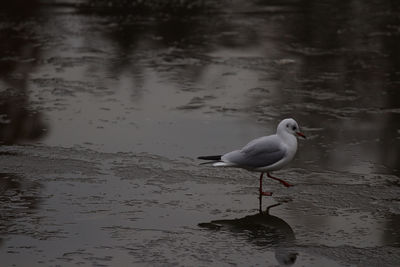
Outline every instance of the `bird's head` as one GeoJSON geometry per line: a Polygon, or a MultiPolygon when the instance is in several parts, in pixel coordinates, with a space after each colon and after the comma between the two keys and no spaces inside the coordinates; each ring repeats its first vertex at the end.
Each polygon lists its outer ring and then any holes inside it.
{"type": "Polygon", "coordinates": [[[294,119],[290,118],[286,119],[285,119],[280,122],[277,128],[277,133],[282,132],[286,132],[293,135],[297,137],[301,137],[305,139],[306,137],[300,130],[300,129],[297,123],[294,119]]]}

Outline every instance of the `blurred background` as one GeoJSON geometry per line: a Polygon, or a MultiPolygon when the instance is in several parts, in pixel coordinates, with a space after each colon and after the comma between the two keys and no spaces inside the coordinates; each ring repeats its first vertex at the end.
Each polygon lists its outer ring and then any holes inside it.
{"type": "Polygon", "coordinates": [[[399,174],[400,59],[399,42],[400,31],[399,4],[395,1],[295,1],[242,1],[238,0],[202,1],[171,0],[167,1],[92,1],[88,0],[50,1],[9,1],[1,3],[0,22],[0,95],[0,142],[7,145],[31,142],[54,146],[80,146],[102,151],[143,151],[174,158],[181,156],[193,157],[204,154],[224,153],[244,144],[252,138],[273,133],[280,120],[286,117],[294,117],[310,138],[305,149],[300,149],[301,159],[312,167],[365,173],[376,172],[399,174]]]}
{"type": "Polygon", "coordinates": [[[399,174],[400,108],[399,86],[400,76],[399,40],[400,32],[399,4],[395,1],[297,1],[242,1],[238,0],[202,1],[171,0],[167,1],[129,1],[125,0],[103,1],[78,0],[60,1],[36,1],[2,1],[0,16],[0,124],[0,140],[2,144],[40,143],[51,146],[76,146],[111,152],[122,151],[147,152],[174,158],[182,156],[193,157],[204,154],[224,153],[244,144],[252,138],[273,133],[280,120],[286,117],[294,117],[309,137],[306,149],[300,148],[301,164],[307,163],[310,167],[366,173],[375,172],[399,174]]]}

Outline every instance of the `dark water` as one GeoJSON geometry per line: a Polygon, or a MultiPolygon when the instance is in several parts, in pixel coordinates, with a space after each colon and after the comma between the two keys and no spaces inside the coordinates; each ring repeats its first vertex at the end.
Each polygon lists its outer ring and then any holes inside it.
{"type": "Polygon", "coordinates": [[[0,4],[0,136],[3,167],[0,176],[0,256],[9,265],[76,265],[217,265],[221,264],[256,265],[295,264],[299,266],[330,266],[364,264],[397,265],[399,258],[400,236],[399,228],[400,158],[400,4],[394,1],[134,1],[78,1],[18,1],[0,4]],[[199,166],[194,158],[199,155],[223,153],[242,146],[255,137],[273,133],[278,122],[285,117],[294,117],[309,139],[300,142],[298,154],[290,167],[276,174],[298,185],[288,190],[270,182],[275,195],[264,204],[280,203],[262,223],[252,221],[245,226],[235,227],[238,219],[257,214],[257,175],[244,172],[213,170],[199,166]],[[290,242],[279,233],[280,226],[270,224],[281,219],[285,229],[291,229],[290,242]],[[228,227],[212,224],[221,219],[229,220],[228,227]]]}

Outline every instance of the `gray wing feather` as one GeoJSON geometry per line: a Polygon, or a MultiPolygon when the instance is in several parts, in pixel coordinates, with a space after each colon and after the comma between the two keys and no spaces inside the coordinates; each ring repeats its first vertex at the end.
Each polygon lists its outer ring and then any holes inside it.
{"type": "Polygon", "coordinates": [[[279,138],[275,135],[271,136],[267,136],[256,139],[252,141],[240,150],[233,151],[226,154],[222,156],[222,160],[225,162],[233,163],[243,167],[254,168],[262,167],[271,165],[277,162],[283,158],[286,154],[286,148],[281,145],[279,138]]]}

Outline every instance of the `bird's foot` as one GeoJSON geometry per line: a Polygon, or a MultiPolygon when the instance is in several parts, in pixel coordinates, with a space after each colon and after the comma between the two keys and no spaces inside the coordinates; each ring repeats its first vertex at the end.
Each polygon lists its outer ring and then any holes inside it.
{"type": "Polygon", "coordinates": [[[290,184],[284,181],[280,182],[286,187],[291,187],[295,185],[291,184],[290,184]]]}
{"type": "Polygon", "coordinates": [[[276,180],[283,184],[285,187],[290,187],[294,185],[290,184],[287,182],[279,178],[271,176],[270,173],[267,173],[267,176],[272,179],[276,180]]]}
{"type": "Polygon", "coordinates": [[[273,193],[271,192],[262,192],[261,190],[260,195],[263,196],[272,196],[273,193]]]}

